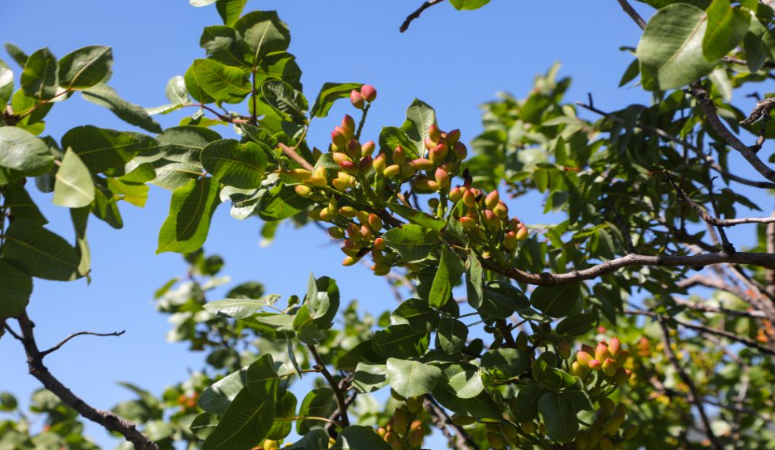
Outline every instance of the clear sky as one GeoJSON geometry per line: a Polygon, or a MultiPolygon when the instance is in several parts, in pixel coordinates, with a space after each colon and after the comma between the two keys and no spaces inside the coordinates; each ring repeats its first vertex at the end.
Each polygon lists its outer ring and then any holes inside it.
{"type": "MultiPolygon", "coordinates": [[[[292,31],[291,50],[302,68],[306,96],[312,101],[325,81],[373,83],[380,92],[364,134],[375,141],[382,126],[401,124],[406,108],[416,96],[437,108],[443,129],[461,128],[466,141],[481,131],[479,104],[494,98],[497,91],[509,91],[520,97],[527,93],[536,74],[545,72],[556,60],[563,63],[561,74],[575,77],[568,101],[585,100],[587,92],[593,92],[597,106],[610,111],[650,99],[638,88],[618,89],[618,81],[633,57],[618,48],[623,45],[636,46],[640,31],[612,0],[577,1],[567,0],[520,1],[494,0],[491,5],[475,12],[457,12],[447,3],[430,8],[403,36],[397,30],[406,15],[420,4],[421,0],[250,0],[246,9],[276,9],[292,31]]],[[[166,317],[155,313],[152,292],[170,278],[183,273],[182,258],[175,254],[154,255],[158,230],[167,215],[170,193],[155,187],[144,210],[122,203],[125,228],[117,232],[93,217],[88,228],[93,263],[92,284],[36,281],[29,313],[36,323],[40,345],[45,347],[78,330],[105,331],[128,330],[122,338],[79,338],[46,359],[52,371],[78,394],[97,407],[108,408],[131,395],[115,382],[129,381],[158,393],[167,385],[187,378],[187,370],[201,368],[201,355],[187,353],[185,345],[165,343],[166,317]]],[[[149,107],[166,103],[164,88],[168,78],[183,74],[193,59],[205,56],[198,44],[202,27],[221,23],[214,7],[192,8],[186,0],[107,1],[103,0],[0,0],[0,41],[14,43],[29,53],[46,45],[59,57],[79,47],[96,44],[113,46],[115,59],[112,86],[128,100],[149,107]]],[[[298,232],[283,226],[270,248],[259,248],[259,223],[255,218],[240,222],[230,218],[227,205],[222,205],[215,215],[205,250],[223,255],[233,281],[262,280],[268,291],[286,295],[304,292],[309,271],[337,278],[344,300],[358,298],[364,308],[376,315],[396,305],[384,281],[362,267],[344,268],[339,265],[342,255],[315,226],[298,232]]],[[[104,110],[77,97],[55,106],[49,117],[46,133],[58,138],[72,127],[87,124],[119,129],[132,129],[104,110]]],[[[39,384],[26,373],[25,359],[19,343],[7,338],[0,340],[0,389],[15,392],[24,404],[39,384]]],[[[312,143],[323,147],[331,129],[348,108],[341,102],[327,119],[315,121],[309,136],[312,143]]],[[[71,228],[67,210],[51,205],[49,196],[35,195],[55,231],[71,228]]],[[[546,222],[536,196],[518,202],[515,214],[528,223],[546,222]]],[[[164,127],[176,124],[188,111],[159,118],[164,127]]],[[[109,441],[99,427],[89,426],[86,430],[102,444],[109,441]]],[[[15,69],[19,68],[4,52],[0,56],[15,69]]],[[[235,135],[223,126],[218,131],[227,138],[235,135]]],[[[752,228],[735,232],[744,239],[752,228]]],[[[746,167],[738,173],[756,178],[746,167]]]]}

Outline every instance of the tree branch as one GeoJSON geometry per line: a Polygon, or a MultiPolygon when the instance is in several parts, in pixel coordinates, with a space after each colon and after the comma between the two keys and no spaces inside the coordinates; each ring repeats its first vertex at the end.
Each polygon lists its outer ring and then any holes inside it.
{"type": "Polygon", "coordinates": [[[53,347],[47,350],[40,352],[41,359],[45,356],[58,350],[69,341],[74,338],[79,336],[86,335],[96,336],[100,337],[119,336],[123,335],[126,332],[123,330],[119,332],[107,333],[97,333],[85,331],[74,333],[69,336],[53,347]]]}
{"type": "Polygon", "coordinates": [[[314,345],[308,344],[307,346],[317,364],[318,368],[331,386],[334,392],[339,411],[341,412],[341,421],[343,427],[347,427],[350,425],[349,418],[347,411],[349,405],[346,402],[343,395],[342,390],[339,385],[328,370],[314,345]]]}
{"type": "Polygon", "coordinates": [[[44,354],[38,348],[34,335],[34,325],[25,312],[17,318],[21,331],[20,339],[26,351],[29,373],[42,383],[44,387],[56,395],[59,399],[79,413],[83,417],[100,425],[112,432],[116,432],[122,435],[133,444],[136,450],[159,450],[158,446],[149,437],[137,430],[136,424],[124,419],[109,411],[98,410],[86,403],[58,380],[43,363],[44,354]]]}
{"type": "Polygon", "coordinates": [[[400,32],[403,33],[408,30],[409,26],[414,20],[419,18],[422,13],[427,9],[437,4],[441,3],[446,0],[428,0],[423,3],[420,7],[409,15],[407,17],[400,27],[400,32]]]}
{"type": "Polygon", "coordinates": [[[480,450],[475,442],[467,432],[462,427],[455,425],[447,414],[435,401],[431,396],[426,394],[424,398],[424,406],[434,424],[444,435],[453,446],[459,450],[480,450]],[[450,433],[447,427],[453,428],[455,434],[450,433]]]}
{"type": "Polygon", "coordinates": [[[657,266],[668,267],[683,266],[697,269],[711,265],[723,263],[748,264],[768,268],[775,268],[775,254],[739,252],[730,254],[722,251],[715,253],[706,253],[695,255],[669,255],[651,256],[636,254],[631,254],[602,263],[588,268],[559,274],[526,272],[515,268],[501,268],[490,259],[482,259],[482,264],[489,269],[507,276],[517,281],[529,284],[549,286],[575,283],[600,277],[626,267],[641,266],[657,266]]]}
{"type": "Polygon", "coordinates": [[[639,14],[629,3],[627,0],[617,0],[622,8],[633,20],[641,29],[645,29],[647,23],[639,14]]]}
{"type": "Polygon", "coordinates": [[[692,379],[679,362],[671,346],[669,329],[665,323],[665,319],[659,316],[659,322],[662,329],[665,352],[673,366],[674,366],[683,382],[688,386],[706,433],[713,447],[717,450],[723,450],[723,446],[719,442],[712,429],[709,419],[707,415],[700,395],[692,379]]]}
{"type": "MultiPolygon", "coordinates": [[[[775,189],[775,183],[751,180],[747,179],[726,171],[711,157],[703,153],[701,149],[690,142],[673,136],[661,129],[643,124],[638,123],[633,126],[642,130],[650,132],[668,141],[675,143],[691,150],[701,159],[705,161],[714,170],[724,177],[742,184],[753,187],[765,189],[775,189]]],[[[613,114],[601,110],[591,105],[580,102],[575,103],[581,107],[604,117],[618,123],[624,123],[623,119],[613,114]]]]}
{"type": "Polygon", "coordinates": [[[717,114],[716,108],[707,91],[702,88],[699,82],[695,82],[687,91],[698,100],[707,117],[709,125],[724,142],[731,147],[739,152],[749,163],[752,167],[768,180],[775,182],[775,171],[768,167],[757,155],[757,148],[747,146],[723,124],[717,114]]]}

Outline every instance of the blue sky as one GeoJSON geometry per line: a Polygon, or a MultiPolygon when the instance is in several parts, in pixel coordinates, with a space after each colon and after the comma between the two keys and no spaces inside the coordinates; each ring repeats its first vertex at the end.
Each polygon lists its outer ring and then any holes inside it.
{"type": "MultiPolygon", "coordinates": [[[[648,103],[649,97],[637,88],[617,89],[621,75],[632,57],[618,48],[622,45],[636,46],[640,32],[613,0],[580,2],[567,0],[523,1],[499,0],[476,12],[457,12],[447,3],[431,8],[402,36],[397,27],[421,0],[401,1],[349,0],[311,1],[251,0],[246,9],[276,9],[292,30],[291,52],[297,56],[307,97],[313,100],[324,81],[373,83],[380,92],[364,134],[375,141],[381,126],[401,124],[406,108],[416,96],[437,108],[442,129],[461,128],[466,141],[481,132],[479,104],[494,98],[497,91],[509,91],[522,98],[532,86],[533,76],[546,71],[555,61],[562,61],[561,75],[573,75],[574,83],[567,100],[585,100],[587,92],[593,92],[597,107],[612,111],[634,102],[648,103]]],[[[121,204],[126,228],[116,231],[97,220],[90,220],[89,233],[93,262],[93,284],[37,281],[29,313],[36,322],[40,346],[51,345],[72,332],[81,330],[102,331],[128,330],[121,338],[80,338],[46,359],[53,372],[88,402],[105,409],[130,396],[116,381],[130,381],[158,393],[164,386],[187,378],[188,370],[201,367],[201,355],[187,353],[185,345],[165,343],[166,318],[154,311],[152,292],[170,278],[183,273],[182,258],[173,254],[154,255],[157,232],[167,214],[170,193],[154,188],[144,210],[121,204]]],[[[130,2],[95,0],[0,0],[1,42],[12,42],[29,52],[48,45],[58,58],[79,47],[96,44],[114,46],[114,76],[110,83],[127,100],[149,107],[165,103],[164,88],[168,79],[185,71],[193,59],[205,56],[198,43],[202,27],[221,23],[214,7],[192,8],[186,0],[137,0],[130,2]]],[[[309,271],[337,278],[344,299],[359,299],[365,309],[375,314],[394,307],[393,297],[383,280],[362,267],[344,268],[339,265],[342,255],[314,226],[298,232],[284,226],[272,246],[260,249],[259,222],[253,218],[242,222],[230,218],[226,204],[217,211],[205,249],[222,255],[235,282],[257,279],[265,283],[267,291],[287,295],[304,291],[309,271]],[[297,255],[306,256],[301,265],[297,255]]],[[[131,129],[106,111],[76,97],[53,108],[46,132],[57,138],[76,125],[88,124],[117,129],[131,129]]],[[[28,375],[19,343],[7,338],[0,341],[0,390],[12,390],[26,404],[29,393],[40,386],[28,375]]],[[[327,119],[316,120],[308,137],[322,147],[333,126],[349,108],[341,102],[327,119]]],[[[51,205],[49,196],[36,195],[54,230],[70,230],[68,211],[51,205]]],[[[519,202],[516,212],[527,223],[547,222],[541,215],[540,198],[532,197],[519,202]]],[[[172,126],[192,110],[160,118],[164,126],[172,126]]],[[[107,437],[92,425],[87,430],[103,444],[107,437]]],[[[224,137],[234,137],[230,129],[219,128],[224,137]]],[[[4,52],[0,57],[16,67],[4,52]]],[[[753,229],[738,231],[742,238],[753,229]]],[[[739,174],[753,174],[746,167],[739,174]]]]}

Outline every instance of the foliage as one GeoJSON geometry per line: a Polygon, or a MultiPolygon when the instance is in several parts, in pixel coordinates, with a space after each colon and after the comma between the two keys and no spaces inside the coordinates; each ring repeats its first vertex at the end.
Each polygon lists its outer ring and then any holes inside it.
{"type": "MultiPolygon", "coordinates": [[[[113,55],[108,47],[85,47],[58,59],[46,48],[27,55],[13,46],[8,51],[23,68],[19,76],[0,61],[0,187],[3,215],[0,258],[0,312],[5,330],[27,347],[33,338],[24,327],[33,278],[67,281],[90,276],[86,228],[91,215],[121,229],[120,200],[142,208],[153,184],[173,192],[169,215],[158,234],[158,252],[181,252],[191,266],[186,278],[172,279],[155,294],[159,311],[170,316],[170,339],[207,353],[207,367],[159,397],[126,383],[137,399],[117,405],[112,412],[135,423],[156,448],[272,449],[283,443],[299,449],[420,448],[432,429],[441,430],[454,448],[765,448],[773,440],[771,395],[775,309],[775,220],[738,217],[763,208],[737,187],[773,189],[775,174],[760,158],[771,130],[769,100],[762,100],[749,118],[729,102],[734,92],[768,79],[775,64],[772,8],[755,1],[645,1],[657,10],[647,24],[621,85],[637,82],[653,94],[653,105],[630,105],[614,113],[564,102],[571,79],[558,77],[559,65],[537,79],[527,98],[506,95],[483,106],[484,131],[467,145],[461,130],[440,128],[436,110],[418,98],[407,108],[406,117],[367,141],[361,131],[378,94],[371,84],[325,83],[314,102],[307,101],[290,44],[290,31],[275,12],[243,12],[245,0],[191,1],[194,7],[215,3],[225,24],[205,28],[200,43],[207,54],[167,84],[168,105],[148,111],[124,100],[108,85],[113,55]],[[371,258],[374,275],[385,276],[401,298],[397,307],[377,318],[360,313],[354,301],[345,307],[336,281],[310,274],[305,293],[287,298],[265,293],[258,280],[236,285],[221,299],[208,298],[221,283],[222,258],[203,254],[212,214],[224,202],[238,221],[255,215],[266,223],[263,234],[270,238],[280,221],[325,223],[329,237],[341,242],[345,266],[371,258]],[[43,135],[47,112],[76,92],[150,134],[82,126],[69,131],[59,140],[43,135]],[[58,206],[70,208],[76,239],[70,243],[51,230],[26,189],[30,180],[58,206]],[[307,130],[341,99],[348,99],[361,118],[344,117],[321,150],[307,142],[307,130]],[[527,225],[511,214],[521,197],[535,192],[544,197],[545,213],[560,212],[563,221],[548,225],[527,225]],[[742,251],[726,238],[725,227],[757,225],[757,247],[742,251]],[[193,106],[198,112],[164,131],[152,116],[193,106]],[[732,172],[730,148],[769,181],[748,180],[732,172]],[[208,127],[215,123],[231,123],[239,136],[227,139],[208,127]],[[316,377],[304,396],[297,383],[305,377],[316,377]],[[13,317],[21,324],[21,336],[9,325],[13,317]],[[589,121],[580,109],[602,117],[589,121]]],[[[35,433],[9,393],[0,398],[0,408],[17,416],[0,424],[0,448],[95,448],[81,433],[82,423],[54,388],[34,393],[32,412],[45,416],[46,428],[35,433]]],[[[457,10],[478,9],[488,1],[450,1],[457,10]]],[[[641,20],[627,2],[619,1],[639,25],[641,20]]]]}

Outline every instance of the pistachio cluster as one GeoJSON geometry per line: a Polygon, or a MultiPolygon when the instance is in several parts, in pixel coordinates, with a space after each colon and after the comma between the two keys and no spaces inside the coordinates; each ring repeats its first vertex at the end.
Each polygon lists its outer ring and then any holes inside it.
{"type": "Polygon", "coordinates": [[[602,398],[598,400],[599,409],[596,414],[595,419],[590,428],[579,432],[574,442],[576,450],[612,450],[620,446],[623,441],[630,439],[636,435],[638,431],[638,426],[633,424],[623,428],[624,423],[626,420],[626,406],[622,403],[616,404],[611,400],[607,398],[602,398]]]}
{"type": "Polygon", "coordinates": [[[423,401],[422,397],[414,397],[406,400],[404,404],[397,408],[389,422],[385,427],[378,427],[377,432],[394,450],[411,449],[419,449],[422,445],[424,438],[430,431],[423,421],[417,418],[422,410],[423,401]]]}
{"type": "Polygon", "coordinates": [[[603,340],[597,344],[595,348],[585,345],[583,345],[581,350],[576,353],[576,360],[572,364],[570,373],[583,379],[592,371],[599,372],[603,374],[605,378],[617,385],[623,385],[630,379],[632,372],[623,367],[629,356],[629,351],[623,350],[620,341],[615,337],[609,342],[603,340]]]}

